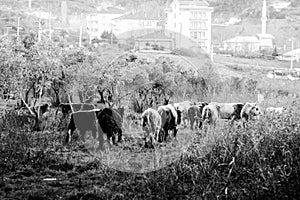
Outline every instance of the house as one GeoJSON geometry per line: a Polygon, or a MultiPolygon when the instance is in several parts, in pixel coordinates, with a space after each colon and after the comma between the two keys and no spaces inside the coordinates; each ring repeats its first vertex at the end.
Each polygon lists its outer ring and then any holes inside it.
{"type": "Polygon", "coordinates": [[[233,53],[247,53],[259,51],[272,49],[273,50],[275,46],[275,38],[272,34],[268,34],[267,31],[267,11],[266,0],[264,0],[263,3],[261,22],[261,33],[257,34],[254,36],[239,36],[223,41],[223,49],[226,51],[230,51],[233,53]]]}
{"type": "Polygon", "coordinates": [[[260,50],[267,49],[272,49],[276,46],[274,44],[275,42],[275,37],[271,34],[256,34],[257,37],[260,42],[260,50]]]}
{"type": "Polygon", "coordinates": [[[252,52],[259,51],[260,47],[260,42],[258,38],[254,36],[238,36],[224,41],[223,44],[223,49],[226,51],[228,51],[236,53],[247,53],[252,52]]]}
{"type": "Polygon", "coordinates": [[[173,38],[166,36],[164,32],[162,31],[158,31],[156,32],[150,33],[146,35],[141,36],[136,39],[135,40],[135,48],[138,49],[143,49],[148,47],[151,46],[163,47],[164,49],[173,50],[175,45],[175,41],[173,38]]]}
{"type": "Polygon", "coordinates": [[[283,1],[281,0],[277,1],[279,0],[275,1],[271,3],[271,8],[272,6],[275,10],[277,12],[282,11],[280,10],[284,9],[288,8],[291,4],[291,2],[283,1]]]}
{"type": "Polygon", "coordinates": [[[209,53],[211,48],[211,14],[213,10],[206,1],[200,0],[171,0],[167,2],[166,11],[166,20],[165,29],[171,37],[175,39],[177,44],[176,48],[185,47],[183,48],[194,47],[199,47],[209,53]]]}
{"type": "Polygon", "coordinates": [[[300,48],[299,48],[292,50],[285,53],[278,57],[279,60],[291,61],[291,60],[299,62],[300,58],[300,48]]]}
{"type": "Polygon", "coordinates": [[[162,30],[162,25],[161,20],[159,17],[155,16],[147,16],[147,14],[143,12],[139,12],[137,13],[130,13],[119,17],[114,19],[114,21],[116,25],[114,30],[117,37],[118,38],[141,37],[140,36],[158,31],[158,30],[162,30]]]}
{"type": "Polygon", "coordinates": [[[87,18],[87,31],[90,38],[90,41],[95,38],[100,39],[103,32],[106,31],[111,31],[115,32],[115,27],[116,25],[114,19],[126,14],[127,12],[123,9],[119,7],[102,7],[96,12],[88,15],[87,18]]]}

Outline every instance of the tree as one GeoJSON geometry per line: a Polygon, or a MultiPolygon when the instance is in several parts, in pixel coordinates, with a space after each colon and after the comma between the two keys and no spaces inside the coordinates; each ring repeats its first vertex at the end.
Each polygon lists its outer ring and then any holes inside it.
{"type": "Polygon", "coordinates": [[[110,43],[115,43],[113,44],[117,43],[117,38],[112,32],[111,30],[111,32],[105,31],[101,34],[101,38],[104,39],[105,39],[109,42],[108,43],[112,44],[110,43]]]}

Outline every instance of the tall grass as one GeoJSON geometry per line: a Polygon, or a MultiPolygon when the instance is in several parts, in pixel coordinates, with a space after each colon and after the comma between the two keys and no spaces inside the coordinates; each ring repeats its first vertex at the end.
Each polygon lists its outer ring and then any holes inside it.
{"type": "Polygon", "coordinates": [[[44,131],[45,132],[7,131],[1,132],[1,145],[0,152],[2,181],[0,179],[0,195],[7,198],[22,199],[31,199],[39,197],[45,199],[142,199],[268,199],[297,199],[300,194],[300,119],[299,114],[300,104],[295,102],[289,106],[289,111],[282,115],[264,116],[258,121],[250,122],[247,127],[238,129],[234,127],[229,129],[226,123],[208,131],[201,131],[194,139],[193,143],[183,155],[175,162],[170,164],[164,168],[156,171],[140,174],[121,172],[105,166],[101,161],[85,152],[78,143],[72,143],[69,150],[62,146],[61,142],[63,135],[58,132],[44,131]],[[43,178],[56,178],[56,181],[44,181],[43,178]]]}

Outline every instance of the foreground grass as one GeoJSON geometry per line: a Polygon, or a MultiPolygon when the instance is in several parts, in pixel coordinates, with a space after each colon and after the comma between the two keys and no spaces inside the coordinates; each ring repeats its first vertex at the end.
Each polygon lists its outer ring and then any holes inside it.
{"type": "Polygon", "coordinates": [[[159,170],[146,173],[128,173],[115,170],[104,165],[97,157],[92,155],[78,144],[67,148],[62,145],[63,135],[55,131],[29,133],[25,131],[7,131],[1,133],[0,160],[1,177],[0,182],[0,199],[7,199],[193,199],[197,198],[207,199],[297,199],[300,195],[300,132],[300,119],[299,115],[300,105],[291,105],[291,109],[288,113],[278,116],[265,116],[259,121],[251,123],[244,129],[230,129],[226,126],[219,126],[216,130],[209,129],[207,133],[202,132],[195,137],[188,150],[182,154],[178,160],[159,170]]]}

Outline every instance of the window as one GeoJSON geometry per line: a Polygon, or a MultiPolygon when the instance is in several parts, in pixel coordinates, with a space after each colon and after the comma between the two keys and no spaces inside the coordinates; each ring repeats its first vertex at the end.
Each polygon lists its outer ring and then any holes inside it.
{"type": "Polygon", "coordinates": [[[205,39],[205,32],[198,32],[199,38],[204,39],[205,39]]]}
{"type": "Polygon", "coordinates": [[[205,43],[203,42],[199,42],[198,45],[200,48],[205,48],[205,43]]]}
{"type": "Polygon", "coordinates": [[[174,13],[174,18],[176,18],[176,13],[174,13]]]}
{"type": "Polygon", "coordinates": [[[174,23],[174,28],[176,28],[176,23],[174,23]]]}
{"type": "Polygon", "coordinates": [[[197,39],[197,32],[194,32],[194,39],[197,39]]]}

